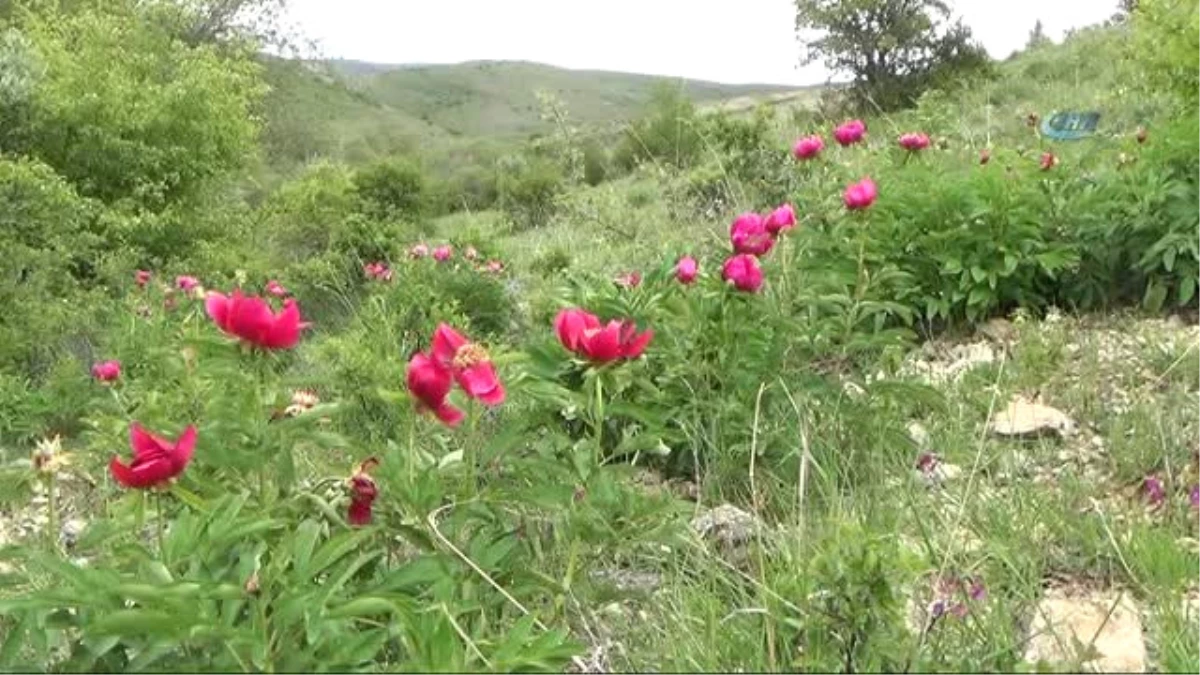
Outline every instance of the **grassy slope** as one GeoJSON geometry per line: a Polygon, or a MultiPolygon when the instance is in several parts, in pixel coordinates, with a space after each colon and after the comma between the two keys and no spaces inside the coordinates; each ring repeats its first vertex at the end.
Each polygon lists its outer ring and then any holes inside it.
{"type": "Polygon", "coordinates": [[[626,73],[564,69],[537,63],[489,61],[447,65],[434,65],[375,71],[356,63],[332,62],[335,69],[350,76],[353,84],[385,104],[458,135],[471,136],[494,135],[522,135],[546,129],[547,125],[539,119],[538,91],[551,92],[564,101],[573,118],[582,123],[599,124],[628,119],[638,114],[656,87],[664,83],[676,83],[698,103],[751,95],[776,94],[791,91],[797,88],[771,85],[735,85],[626,73]]]}

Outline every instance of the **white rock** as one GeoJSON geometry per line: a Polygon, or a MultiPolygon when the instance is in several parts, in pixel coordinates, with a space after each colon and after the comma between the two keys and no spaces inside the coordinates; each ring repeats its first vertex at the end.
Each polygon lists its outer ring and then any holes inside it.
{"type": "Polygon", "coordinates": [[[1064,413],[1056,409],[1018,395],[1011,400],[1005,409],[997,414],[990,426],[990,431],[994,434],[1007,437],[1022,436],[1034,436],[1045,433],[1055,433],[1063,437],[1075,434],[1077,429],[1075,422],[1064,413]]]}
{"type": "Polygon", "coordinates": [[[1103,591],[1072,594],[1060,590],[1049,592],[1037,606],[1030,625],[1030,636],[1024,657],[1026,661],[1070,664],[1080,660],[1090,671],[1110,673],[1143,673],[1146,668],[1146,650],[1140,613],[1130,597],[1123,592],[1103,591]],[[1088,644],[1092,644],[1096,654],[1077,653],[1077,641],[1085,651],[1088,644]]]}

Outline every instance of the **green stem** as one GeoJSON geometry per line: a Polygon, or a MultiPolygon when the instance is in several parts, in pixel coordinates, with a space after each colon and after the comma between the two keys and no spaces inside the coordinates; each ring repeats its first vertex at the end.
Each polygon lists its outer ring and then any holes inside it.
{"type": "Polygon", "coordinates": [[[409,490],[415,490],[416,484],[417,466],[416,468],[417,458],[415,443],[415,431],[416,425],[417,413],[414,409],[410,416],[408,428],[408,452],[406,460],[408,474],[409,490]]]}
{"type": "Polygon", "coordinates": [[[476,447],[477,439],[478,407],[473,399],[468,404],[469,429],[467,439],[463,449],[464,479],[465,498],[473,497],[477,490],[477,456],[476,447]]]}
{"type": "Polygon", "coordinates": [[[160,561],[166,564],[164,538],[165,525],[162,502],[162,492],[155,492],[156,508],[156,534],[160,561]]]}
{"type": "Polygon", "coordinates": [[[593,464],[596,469],[601,465],[604,454],[603,445],[603,428],[605,421],[602,376],[598,371],[595,378],[594,423],[595,444],[596,452],[593,464]]]}

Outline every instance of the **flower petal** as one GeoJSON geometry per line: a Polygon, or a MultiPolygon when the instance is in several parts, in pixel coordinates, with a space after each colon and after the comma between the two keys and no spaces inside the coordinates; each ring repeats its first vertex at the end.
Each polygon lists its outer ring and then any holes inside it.
{"type": "Polygon", "coordinates": [[[441,421],[451,427],[456,426],[461,422],[464,416],[463,412],[447,401],[442,400],[442,403],[433,409],[435,416],[441,421]]]}
{"type": "Polygon", "coordinates": [[[206,295],[205,304],[206,312],[216,325],[224,331],[229,332],[228,323],[229,298],[221,293],[215,291],[211,291],[206,295]]]}
{"type": "Polygon", "coordinates": [[[431,350],[433,358],[444,365],[450,365],[459,349],[468,342],[466,338],[446,323],[439,323],[434,333],[431,350]]]}
{"type": "Polygon", "coordinates": [[[168,441],[147,431],[139,423],[135,422],[130,426],[130,444],[136,461],[151,458],[172,451],[172,444],[168,441]]]}
{"type": "Polygon", "coordinates": [[[194,425],[189,425],[180,436],[177,440],[171,453],[171,455],[175,468],[177,474],[182,472],[190,462],[193,455],[197,439],[197,431],[194,425]]]}
{"type": "Polygon", "coordinates": [[[488,361],[484,361],[458,371],[456,378],[459,384],[468,395],[488,405],[497,405],[504,401],[504,390],[498,378],[494,365],[488,361]]]}

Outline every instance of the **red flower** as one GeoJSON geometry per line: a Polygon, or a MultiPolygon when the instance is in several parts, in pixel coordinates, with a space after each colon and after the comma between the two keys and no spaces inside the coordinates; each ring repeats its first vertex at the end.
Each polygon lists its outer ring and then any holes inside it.
{"type": "Polygon", "coordinates": [[[770,213],[764,220],[764,227],[772,236],[777,235],[784,230],[791,229],[795,224],[796,220],[793,208],[790,204],[783,204],[770,213]]]}
{"type": "Polygon", "coordinates": [[[984,148],[980,152],[979,163],[982,165],[987,165],[991,158],[991,154],[989,149],[984,148]]]}
{"type": "Polygon", "coordinates": [[[253,345],[269,349],[290,349],[297,344],[301,331],[311,324],[303,322],[294,299],[287,299],[281,312],[275,315],[265,300],[256,296],[244,296],[240,290],[235,290],[229,297],[217,292],[209,292],[206,301],[206,311],[218,327],[227,334],[237,337],[253,345]]]}
{"type": "Polygon", "coordinates": [[[270,280],[266,285],[265,289],[268,294],[277,297],[284,297],[288,295],[288,291],[276,280],[270,280]]]}
{"type": "Polygon", "coordinates": [[[450,259],[453,253],[453,248],[449,245],[442,245],[433,250],[433,258],[439,262],[443,262],[450,259]]]}
{"type": "Polygon", "coordinates": [[[177,276],[175,281],[177,288],[186,292],[191,291],[199,286],[199,281],[196,277],[187,275],[180,275],[182,276],[177,276]]]}
{"type": "Polygon", "coordinates": [[[121,370],[120,362],[116,360],[107,360],[109,361],[98,362],[92,366],[91,373],[94,378],[102,382],[109,382],[114,381],[119,378],[121,370]]]}
{"type": "Polygon", "coordinates": [[[116,455],[110,460],[110,470],[115,480],[123,486],[133,488],[146,488],[156,486],[171,480],[183,472],[193,455],[197,434],[195,426],[188,426],[174,443],[145,431],[136,421],[131,427],[130,442],[134,456],[131,465],[124,465],[116,455]]]}
{"type": "Polygon", "coordinates": [[[693,283],[697,276],[698,272],[698,265],[696,260],[688,255],[679,260],[675,268],[675,276],[680,283],[687,284],[693,283]]]}
{"type": "Polygon", "coordinates": [[[375,481],[368,473],[380,463],[378,459],[371,457],[361,463],[356,471],[347,482],[351,492],[351,502],[348,509],[347,520],[352,526],[361,526],[369,524],[372,518],[372,504],[379,493],[375,481]]]}
{"type": "Polygon", "coordinates": [[[722,278],[733,285],[739,290],[746,292],[756,292],[761,288],[763,281],[763,275],[757,259],[753,255],[743,254],[737,254],[727,259],[723,266],[722,278]]]}
{"type": "Polygon", "coordinates": [[[602,325],[598,317],[578,308],[562,310],[555,319],[555,328],[561,343],[569,350],[593,362],[606,363],[624,359],[634,359],[640,356],[653,337],[653,330],[648,330],[639,334],[635,324],[627,320],[622,321],[612,320],[602,325]]]}
{"type": "Polygon", "coordinates": [[[862,180],[847,187],[844,194],[844,202],[847,208],[851,210],[858,210],[867,208],[877,199],[877,189],[875,183],[869,178],[863,178],[862,180]]]}
{"type": "Polygon", "coordinates": [[[505,398],[505,390],[499,380],[494,366],[486,350],[480,345],[472,343],[450,326],[442,322],[435,331],[432,343],[432,357],[441,367],[449,369],[461,388],[470,396],[489,406],[499,405],[505,398]]]}
{"type": "Polygon", "coordinates": [[[151,278],[151,272],[140,269],[136,271],[135,278],[136,284],[140,287],[144,287],[148,283],[151,278]]]}
{"type": "Polygon", "coordinates": [[[848,146],[856,143],[862,140],[866,130],[865,124],[860,120],[852,120],[836,128],[833,135],[838,143],[843,146],[848,146]]]}
{"type": "Polygon", "coordinates": [[[615,284],[623,288],[630,289],[638,287],[642,280],[640,273],[636,271],[631,272],[619,275],[613,280],[615,284]]]}
{"type": "Polygon", "coordinates": [[[929,137],[923,133],[907,133],[900,136],[898,140],[900,146],[909,151],[918,151],[927,148],[930,143],[929,137]]]}
{"type": "Polygon", "coordinates": [[[454,426],[461,422],[464,413],[446,400],[453,384],[453,375],[450,369],[442,366],[425,354],[419,352],[411,358],[407,368],[406,378],[408,390],[419,401],[419,406],[432,411],[439,420],[450,426],[454,426]]]}
{"type": "Polygon", "coordinates": [[[797,160],[806,160],[814,158],[822,151],[824,146],[823,139],[818,135],[812,135],[797,140],[793,148],[793,154],[797,160]]]}
{"type": "Polygon", "coordinates": [[[730,233],[731,242],[735,252],[760,256],[770,251],[775,242],[771,232],[767,228],[761,216],[757,213],[747,212],[737,217],[731,226],[730,233]]]}
{"type": "Polygon", "coordinates": [[[364,265],[363,269],[364,273],[367,277],[381,281],[390,281],[392,278],[392,272],[389,266],[382,262],[372,262],[364,265]]]}
{"type": "Polygon", "coordinates": [[[1041,170],[1045,171],[1049,170],[1058,164],[1058,159],[1052,152],[1044,152],[1041,157],[1040,166],[1041,170]]]}

